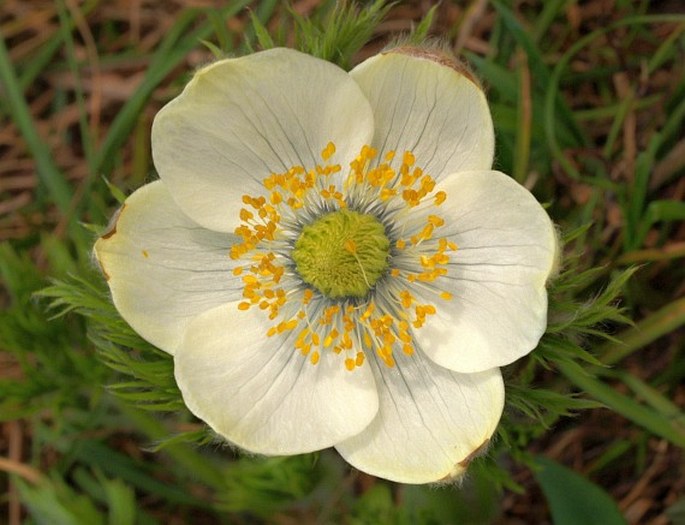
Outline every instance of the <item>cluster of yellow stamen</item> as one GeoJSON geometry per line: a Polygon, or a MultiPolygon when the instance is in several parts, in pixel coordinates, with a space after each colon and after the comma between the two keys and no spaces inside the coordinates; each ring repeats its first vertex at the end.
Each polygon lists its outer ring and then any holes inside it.
{"type": "MultiPolygon", "coordinates": [[[[242,241],[232,246],[230,252],[231,259],[237,260],[249,255],[252,264],[236,267],[232,273],[237,276],[246,273],[242,278],[244,285],[243,296],[245,300],[239,303],[238,308],[243,311],[258,305],[261,310],[269,310],[269,319],[274,320],[278,316],[280,308],[286,303],[286,294],[279,285],[285,270],[284,265],[277,262],[274,254],[269,248],[268,243],[274,241],[279,231],[283,208],[289,208],[293,211],[303,207],[306,194],[316,186],[319,179],[340,171],[340,166],[328,164],[324,166],[318,165],[312,170],[307,171],[301,166],[294,166],[284,173],[273,173],[263,181],[264,187],[269,191],[268,200],[263,196],[255,197],[245,195],[241,198],[246,207],[240,210],[241,225],[235,229],[235,233],[242,241]]],[[[333,149],[327,148],[322,153],[323,160],[328,160],[335,150],[331,143],[333,149]]]]}
{"type": "MultiPolygon", "coordinates": [[[[419,262],[424,271],[417,273],[406,272],[406,279],[410,282],[420,281],[421,282],[433,282],[439,277],[447,274],[447,270],[446,266],[449,262],[450,258],[446,252],[458,250],[456,244],[444,238],[439,238],[436,251],[430,255],[423,254],[419,255],[419,262]]],[[[398,250],[406,250],[406,243],[399,244],[399,240],[395,245],[398,250]]],[[[416,245],[419,243],[414,243],[412,239],[412,244],[416,245]]],[[[401,275],[396,272],[395,276],[401,275]]],[[[442,296],[447,292],[444,292],[440,295],[442,296]]]]}
{"type": "Polygon", "coordinates": [[[285,272],[285,268],[276,262],[276,256],[271,252],[260,249],[262,243],[274,240],[278,227],[280,216],[274,207],[266,202],[264,197],[253,198],[248,196],[243,196],[243,202],[254,211],[244,208],[240,210],[240,217],[243,223],[234,231],[243,241],[232,246],[229,254],[232,259],[239,259],[249,254],[252,264],[244,266],[237,266],[232,273],[237,276],[242,275],[244,287],[243,292],[244,301],[240,302],[238,306],[239,310],[247,310],[251,307],[258,305],[261,310],[269,310],[269,318],[273,320],[278,316],[279,310],[286,302],[285,293],[279,284],[285,272]]]}
{"type": "MultiPolygon", "coordinates": [[[[260,197],[242,196],[246,207],[240,210],[241,225],[234,231],[241,241],[231,248],[231,259],[249,259],[247,264],[235,268],[234,275],[243,277],[243,299],[238,306],[239,311],[255,307],[267,311],[269,319],[277,322],[267,330],[267,336],[272,337],[295,331],[294,348],[316,365],[324,351],[344,355],[344,366],[350,371],[363,365],[368,352],[374,352],[389,368],[395,365],[393,350],[399,347],[407,356],[415,352],[413,331],[423,327],[428,317],[437,313],[436,302],[422,302],[412,292],[418,285],[436,299],[450,301],[453,295],[430,284],[446,274],[451,252],[458,248],[446,238],[436,237],[436,231],[446,223],[438,214],[426,214],[425,224],[411,229],[414,233],[405,237],[401,228],[393,229],[394,242],[386,278],[381,295],[371,292],[368,297],[328,298],[317,289],[293,283],[287,293],[282,284],[289,262],[283,254],[283,247],[292,248],[292,236],[284,235],[282,219],[286,215],[296,217],[299,210],[311,204],[324,203],[338,209],[352,207],[362,214],[366,204],[384,202],[398,222],[409,222],[413,208],[423,205],[437,208],[447,199],[444,191],[435,191],[435,180],[418,167],[412,152],[404,152],[399,169],[392,168],[395,152],[386,152],[382,162],[374,162],[378,151],[366,145],[350,164],[350,172],[341,188],[331,183],[329,176],[340,171],[340,165],[328,163],[337,150],[330,142],[321,153],[323,164],[309,170],[297,165],[282,173],[273,173],[262,182],[268,194],[260,197]],[[397,266],[392,265],[394,259],[404,262],[397,266]],[[415,268],[421,271],[409,271],[405,268],[415,268]]],[[[344,249],[356,254],[356,242],[351,239],[344,242],[344,249]]],[[[364,266],[359,262],[360,272],[364,274],[364,266]]]]}
{"type": "MultiPolygon", "coordinates": [[[[409,151],[404,152],[401,165],[397,170],[390,166],[396,155],[396,151],[390,151],[385,154],[384,161],[374,167],[370,167],[370,163],[377,157],[377,149],[365,145],[358,156],[350,163],[351,173],[347,184],[364,184],[376,189],[378,198],[384,202],[399,196],[409,208],[417,206],[428,196],[432,193],[435,187],[435,180],[421,168],[415,165],[415,156],[409,151]]],[[[440,205],[446,198],[446,194],[443,190],[433,194],[435,205],[440,205]]]]}

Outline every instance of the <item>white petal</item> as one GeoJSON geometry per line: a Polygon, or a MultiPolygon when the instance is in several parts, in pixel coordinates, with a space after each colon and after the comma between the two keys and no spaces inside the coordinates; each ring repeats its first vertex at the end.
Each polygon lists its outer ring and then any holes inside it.
{"type": "Polygon", "coordinates": [[[110,231],[96,242],[94,252],[108,281],[115,306],[125,320],[145,339],[162,349],[173,354],[189,321],[195,316],[216,306],[239,298],[242,291],[241,283],[230,273],[235,264],[228,258],[232,235],[222,234],[204,229],[185,216],[171,198],[163,182],[156,181],[139,189],[127,199],[110,231]]]}
{"type": "Polygon", "coordinates": [[[242,194],[259,195],[265,192],[261,181],[272,173],[281,173],[298,164],[310,170],[321,163],[321,152],[331,140],[339,150],[330,162],[347,163],[357,155],[362,145],[369,142],[373,133],[373,116],[368,102],[355,82],[341,69],[329,63],[289,49],[274,49],[239,58],[219,61],[197,72],[180,96],[163,108],[155,118],[152,131],[152,149],[155,165],[173,197],[187,214],[202,225],[218,231],[232,231],[239,223],[238,217],[226,204],[234,201],[240,203],[242,194]]]}
{"type": "Polygon", "coordinates": [[[175,354],[175,375],[186,404],[191,411],[229,441],[250,452],[272,455],[304,453],[325,448],[360,432],[376,415],[378,402],[372,373],[367,363],[351,372],[344,367],[344,355],[322,350],[320,361],[315,366],[292,346],[298,330],[289,333],[287,339],[277,334],[268,338],[266,332],[271,324],[263,311],[239,311],[234,303],[206,313],[191,324],[182,345],[175,354]]]}
{"type": "MultiPolygon", "coordinates": [[[[436,363],[459,372],[475,372],[509,364],[533,350],[546,329],[547,309],[546,282],[556,262],[557,248],[556,234],[551,219],[529,191],[501,172],[466,172],[448,176],[440,187],[449,196],[438,212],[448,223],[435,234],[445,236],[458,245],[458,251],[451,253],[448,274],[434,283],[454,296],[450,301],[437,300],[437,315],[429,316],[425,326],[415,331],[415,336],[427,353],[436,363]]],[[[425,299],[429,296],[418,294],[425,299]]]]}
{"type": "Polygon", "coordinates": [[[495,431],[503,409],[504,387],[499,370],[495,369],[476,374],[459,374],[437,366],[417,350],[411,357],[395,352],[396,367],[390,368],[373,358],[367,360],[373,363],[380,399],[378,415],[365,431],[335,446],[344,458],[355,467],[370,474],[403,483],[428,483],[459,475],[466,467],[473,454],[485,445],[495,431]]]}
{"type": "Polygon", "coordinates": [[[438,62],[439,58],[428,53],[418,56],[392,51],[374,56],[353,69],[350,74],[359,84],[370,102],[374,112],[375,130],[373,145],[379,149],[380,157],[391,149],[402,155],[407,149],[414,153],[417,165],[437,180],[444,174],[465,170],[491,169],[494,152],[494,131],[490,112],[483,91],[471,80],[446,62],[438,62]]]}

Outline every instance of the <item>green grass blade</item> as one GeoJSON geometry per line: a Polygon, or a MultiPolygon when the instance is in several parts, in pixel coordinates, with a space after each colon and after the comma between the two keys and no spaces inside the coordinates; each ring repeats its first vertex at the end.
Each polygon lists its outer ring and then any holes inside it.
{"type": "Polygon", "coordinates": [[[651,227],[658,222],[664,222],[685,221],[685,203],[673,200],[656,200],[649,203],[645,212],[639,223],[638,230],[636,236],[637,237],[635,245],[641,247],[651,227]]]}
{"type": "Polygon", "coordinates": [[[676,55],[678,47],[676,43],[677,40],[685,30],[685,23],[681,23],[664,41],[654,53],[647,64],[647,70],[648,74],[652,73],[668,60],[670,55],[676,55]]]}
{"type": "Polygon", "coordinates": [[[631,109],[634,109],[635,96],[632,88],[629,95],[624,98],[621,101],[613,114],[614,119],[603,148],[603,157],[609,159],[614,149],[615,143],[622,129],[626,117],[631,109]]]}
{"type": "MultiPolygon", "coordinates": [[[[92,142],[98,138],[92,135],[92,131],[89,125],[88,114],[85,103],[86,98],[84,94],[83,85],[80,73],[80,67],[76,57],[76,48],[73,33],[71,28],[74,24],[73,17],[69,12],[63,0],[56,1],[60,25],[60,29],[64,43],[66,60],[70,72],[74,80],[74,94],[79,116],[78,118],[81,144],[83,148],[86,161],[89,167],[88,178],[92,179],[96,174],[94,169],[93,160],[94,151],[92,142]]],[[[89,186],[89,181],[85,183],[89,186]]]]}
{"type": "Polygon", "coordinates": [[[72,194],[70,186],[57,166],[53,158],[48,145],[39,134],[36,128],[26,100],[21,90],[15,70],[10,60],[4,38],[0,33],[0,81],[4,88],[12,118],[21,132],[33,157],[36,164],[36,170],[39,182],[46,188],[51,198],[63,214],[69,213],[72,194]]]}
{"type": "Polygon", "coordinates": [[[432,7],[418,25],[413,27],[409,38],[410,43],[417,45],[421,45],[429,35],[430,30],[433,24],[437,8],[441,5],[437,4],[432,7]]]}
{"type": "Polygon", "coordinates": [[[641,398],[656,411],[672,421],[685,432],[685,415],[677,405],[656,389],[632,374],[618,370],[608,374],[619,379],[631,389],[635,394],[641,398]]]}
{"type": "Polygon", "coordinates": [[[639,322],[618,336],[620,343],[607,343],[599,349],[600,361],[607,365],[613,365],[655,340],[682,327],[685,323],[685,298],[681,298],[668,304],[639,322]]]}
{"type": "Polygon", "coordinates": [[[273,40],[266,27],[260,20],[254,12],[250,10],[250,16],[252,25],[257,41],[257,42],[262,49],[270,49],[276,47],[276,45],[273,40]]]}
{"type": "Polygon", "coordinates": [[[521,184],[524,184],[528,174],[528,170],[530,154],[531,142],[532,110],[531,75],[525,55],[522,54],[517,57],[520,61],[518,72],[519,82],[517,112],[517,131],[515,135],[515,143],[513,176],[515,180],[521,184]]]}
{"type": "Polygon", "coordinates": [[[591,376],[579,366],[573,363],[556,362],[560,371],[576,386],[621,415],[654,434],[663,438],[680,447],[685,448],[685,430],[675,425],[673,421],[654,411],[642,405],[633,399],[620,393],[602,381],[591,376]]]}
{"type": "Polygon", "coordinates": [[[104,476],[100,476],[100,482],[105,492],[108,505],[108,521],[109,525],[135,525],[136,517],[136,506],[135,495],[131,487],[128,486],[118,479],[108,480],[104,476]]]}
{"type": "Polygon", "coordinates": [[[548,30],[554,19],[566,6],[566,4],[570,3],[570,0],[549,0],[543,4],[544,6],[540,15],[537,19],[534,27],[533,36],[533,42],[539,42],[548,30]]]}

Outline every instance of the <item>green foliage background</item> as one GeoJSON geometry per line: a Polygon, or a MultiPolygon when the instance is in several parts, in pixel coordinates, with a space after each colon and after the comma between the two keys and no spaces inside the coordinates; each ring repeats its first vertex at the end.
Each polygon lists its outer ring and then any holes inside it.
{"type": "MultiPolygon", "coordinates": [[[[538,455],[551,431],[574,423],[571,414],[598,407],[620,415],[628,431],[604,439],[599,455],[593,458],[593,475],[620,472],[625,464],[637,478],[644,472],[654,439],[679,456],[685,442],[683,346],[676,333],[685,322],[682,178],[683,162],[666,172],[657,170],[682,146],[685,115],[685,15],[650,12],[649,2],[613,2],[621,15],[583,35],[576,35],[568,22],[577,2],[560,0],[520,5],[498,0],[489,4],[488,52],[464,51],[464,57],[487,87],[497,130],[497,167],[533,189],[562,230],[565,248],[564,266],[550,287],[550,326],[532,356],[506,368],[508,407],[489,455],[474,461],[464,485],[440,488],[397,485],[353,472],[331,452],[286,458],[254,458],[231,451],[186,411],[174,382],[171,357],[143,340],[120,319],[90,258],[92,244],[123,194],[117,187],[132,189],[151,177],[144,112],[155,92],[168,99],[178,92],[192,70],[185,62],[190,53],[207,52],[220,57],[281,45],[292,46],[350,69],[361,54],[389,38],[379,28],[392,14],[415,3],[366,2],[361,8],[348,3],[318,2],[307,16],[276,1],[228,2],[224,8],[182,9],[160,43],[143,54],[146,62],[142,80],[97,136],[89,120],[79,25],[97,15],[104,3],[92,0],[80,4],[59,0],[53,4],[60,28],[20,63],[12,60],[13,35],[0,37],[0,115],[17,129],[34,164],[38,181],[31,212],[58,212],[57,228],[33,229],[26,236],[3,241],[0,252],[3,313],[0,322],[0,417],[9,435],[21,428],[23,457],[12,460],[7,437],[7,458],[0,458],[1,506],[15,522],[18,500],[26,523],[92,524],[203,523],[287,523],[295,519],[309,523],[489,523],[515,515],[503,507],[503,495],[534,491],[521,472],[533,471],[552,510],[529,508],[525,521],[551,516],[555,523],[588,523],[562,509],[595,504],[605,523],[625,523],[612,498],[593,483],[538,455]],[[45,69],[68,73],[74,80],[71,90],[55,94],[54,108],[72,98],[79,110],[77,131],[60,137],[81,147],[88,175],[72,184],[40,131],[29,103],[45,69]],[[640,111],[659,113],[639,137],[633,171],[621,180],[611,168],[624,160],[621,138],[627,121],[640,111]],[[674,81],[660,91],[644,85],[640,75],[669,74],[674,81]],[[635,371],[649,362],[656,340],[668,366],[635,371]],[[635,73],[622,97],[613,91],[617,73],[635,73]],[[578,109],[576,92],[592,86],[595,103],[578,109]],[[245,34],[237,34],[227,22],[237,16],[245,20],[245,34]],[[598,138],[591,129],[600,122],[608,130],[598,138]],[[583,191],[582,203],[569,198],[567,191],[583,191]],[[132,146],[135,163],[126,162],[122,153],[132,146]],[[588,56],[597,58],[590,68],[577,68],[588,56]],[[611,223],[610,210],[621,215],[620,227],[611,223]],[[133,171],[111,184],[124,165],[133,171]]],[[[473,10],[484,8],[484,2],[463,4],[463,21],[445,29],[436,4],[401,39],[417,44],[434,35],[453,47],[473,10]]],[[[105,23],[97,26],[103,45],[121,29],[105,23]]],[[[658,513],[677,514],[682,502],[658,502],[658,513]]],[[[101,55],[102,62],[128,59],[140,52],[134,46],[119,56],[101,55]]],[[[13,23],[0,17],[0,30],[11,32],[13,23]]],[[[0,186],[3,199],[12,192],[0,186]]]]}

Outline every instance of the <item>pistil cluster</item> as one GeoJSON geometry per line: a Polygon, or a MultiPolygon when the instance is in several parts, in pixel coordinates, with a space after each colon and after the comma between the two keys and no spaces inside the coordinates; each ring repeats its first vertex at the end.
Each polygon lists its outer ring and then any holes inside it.
{"type": "Polygon", "coordinates": [[[230,258],[246,262],[232,272],[243,281],[243,299],[238,305],[239,310],[258,308],[265,311],[273,324],[266,330],[269,337],[292,337],[294,348],[316,365],[324,351],[344,355],[344,364],[349,371],[364,365],[368,352],[374,352],[389,368],[396,364],[392,353],[398,349],[410,356],[416,351],[412,330],[422,329],[428,317],[437,314],[439,302],[453,300],[452,294],[440,289],[436,281],[447,274],[451,254],[458,246],[436,233],[446,223],[437,211],[448,195],[443,191],[435,191],[435,180],[418,167],[413,153],[404,151],[400,167],[394,168],[395,152],[388,152],[379,162],[375,148],[366,145],[350,163],[348,176],[340,178],[341,166],[330,162],[337,150],[331,142],[321,153],[322,163],[309,170],[297,165],[282,173],[273,173],[263,181],[265,196],[242,196],[245,207],[240,210],[241,225],[234,230],[240,241],[231,248],[230,258]],[[368,281],[365,260],[359,257],[365,239],[350,238],[340,244],[358,264],[358,272],[367,284],[365,294],[325,293],[331,288],[309,284],[292,256],[299,237],[303,235],[302,217],[311,218],[320,209],[333,214],[338,210],[352,210],[354,214],[370,215],[385,226],[389,244],[382,261],[371,261],[377,267],[387,268],[377,282],[368,281]]]}

